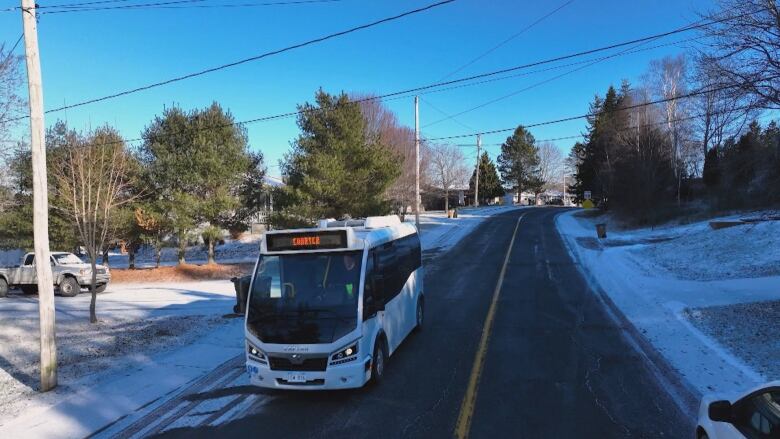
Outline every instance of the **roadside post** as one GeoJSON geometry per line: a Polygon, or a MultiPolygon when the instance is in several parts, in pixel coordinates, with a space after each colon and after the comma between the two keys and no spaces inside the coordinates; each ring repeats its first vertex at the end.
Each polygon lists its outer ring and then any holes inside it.
{"type": "Polygon", "coordinates": [[[33,220],[34,244],[39,300],[40,332],[40,390],[46,392],[57,386],[57,353],[55,335],[55,308],[52,270],[48,262],[50,258],[48,228],[48,196],[43,103],[42,85],[36,23],[36,5],[34,0],[21,0],[21,7],[24,32],[30,115],[30,135],[33,181],[33,220]]]}

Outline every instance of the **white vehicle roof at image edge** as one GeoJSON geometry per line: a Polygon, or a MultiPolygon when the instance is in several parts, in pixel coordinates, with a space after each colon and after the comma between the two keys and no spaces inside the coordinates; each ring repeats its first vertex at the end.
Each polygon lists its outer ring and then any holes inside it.
{"type": "MultiPolygon", "coordinates": [[[[388,216],[370,217],[363,219],[337,221],[333,219],[318,220],[317,227],[309,228],[276,230],[265,232],[261,245],[261,253],[268,253],[265,236],[277,234],[309,233],[321,230],[326,230],[330,231],[343,230],[347,231],[347,248],[341,249],[315,250],[304,250],[309,252],[355,250],[374,247],[378,245],[416,233],[418,229],[410,222],[401,222],[397,214],[388,216]]],[[[302,250],[282,251],[272,253],[297,253],[302,250]]]]}

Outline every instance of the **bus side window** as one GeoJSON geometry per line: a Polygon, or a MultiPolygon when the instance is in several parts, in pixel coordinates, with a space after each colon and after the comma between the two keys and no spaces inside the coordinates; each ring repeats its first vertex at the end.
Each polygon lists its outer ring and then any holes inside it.
{"type": "MultiPolygon", "coordinates": [[[[378,274],[375,264],[376,256],[376,249],[371,249],[368,254],[366,266],[364,286],[363,305],[364,312],[363,319],[365,320],[375,314],[369,308],[372,301],[381,298],[380,291],[375,291],[373,290],[372,279],[374,276],[378,274]]],[[[379,290],[382,288],[381,283],[374,286],[379,290]]]]}

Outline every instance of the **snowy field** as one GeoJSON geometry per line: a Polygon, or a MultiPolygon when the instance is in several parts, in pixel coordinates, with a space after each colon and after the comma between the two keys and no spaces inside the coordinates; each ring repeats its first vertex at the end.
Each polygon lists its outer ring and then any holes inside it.
{"type": "MultiPolygon", "coordinates": [[[[585,218],[572,211],[557,218],[557,226],[573,254],[580,260],[584,274],[604,291],[615,305],[682,377],[693,393],[701,394],[742,390],[763,382],[780,378],[780,327],[777,323],[780,294],[780,221],[756,222],[718,230],[711,229],[708,221],[622,231],[607,217],[585,218]],[[608,239],[596,239],[595,222],[608,222],[608,239]]],[[[716,220],[733,220],[766,216],[777,212],[727,216],[716,220]]]]}
{"type": "MultiPolygon", "coordinates": [[[[230,315],[235,299],[233,284],[228,281],[204,281],[200,282],[136,283],[111,284],[105,293],[98,296],[97,311],[100,324],[88,324],[89,294],[83,294],[74,298],[55,297],[59,356],[60,387],[43,395],[37,392],[38,372],[38,315],[36,298],[12,292],[6,299],[0,299],[0,437],[84,437],[153,401],[163,401],[175,393],[179,387],[192,382],[243,351],[243,320],[230,315]]],[[[486,207],[461,211],[458,219],[448,219],[442,211],[421,214],[421,238],[423,247],[429,254],[449,249],[487,218],[516,207],[486,207]]],[[[259,243],[256,237],[226,244],[221,254],[232,261],[252,262],[256,259],[259,243]]],[[[197,248],[191,248],[188,259],[197,259],[197,248]]]]}

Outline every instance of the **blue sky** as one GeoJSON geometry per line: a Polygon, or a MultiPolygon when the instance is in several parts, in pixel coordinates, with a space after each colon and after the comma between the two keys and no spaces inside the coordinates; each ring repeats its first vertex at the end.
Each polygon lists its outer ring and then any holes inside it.
{"type": "MultiPolygon", "coordinates": [[[[186,81],[46,116],[47,125],[60,118],[79,130],[108,123],[116,126],[126,138],[136,138],[153,117],[172,103],[188,109],[219,102],[241,120],[293,111],[298,103],[311,100],[318,87],[330,92],[386,93],[432,83],[476,57],[566,1],[459,0],[454,3],[344,37],[186,81]]],[[[255,55],[429,4],[434,0],[343,1],[332,3],[246,8],[117,10],[45,15],[40,18],[39,33],[46,108],[54,108],[255,55]]],[[[697,19],[696,13],[714,6],[705,0],[576,0],[540,24],[452,77],[457,78],[563,55],[674,29],[697,19]]],[[[610,84],[618,85],[623,78],[636,82],[651,60],[683,50],[673,46],[610,59],[504,100],[448,121],[425,127],[423,134],[429,138],[511,127],[586,113],[594,94],[602,94],[610,84]]],[[[451,115],[563,73],[572,68],[524,76],[422,96],[420,110],[423,127],[444,117],[433,106],[451,115]]],[[[293,118],[248,125],[251,148],[263,150],[271,175],[278,175],[277,163],[299,132],[293,118]]],[[[538,140],[575,135],[584,131],[584,120],[532,129],[538,140]]],[[[0,12],[0,39],[11,46],[22,32],[19,12],[0,12]]],[[[403,124],[414,126],[412,97],[387,102],[403,124]]],[[[507,134],[485,135],[485,144],[500,143],[507,134]]],[[[682,34],[654,42],[648,46],[689,38],[692,34],[682,34]]],[[[72,3],[77,0],[39,0],[39,5],[72,3]]],[[[16,1],[0,0],[0,9],[18,5],[16,1]]],[[[575,140],[555,142],[566,152],[575,140]]],[[[240,3],[244,0],[206,0],[210,3],[240,3]]],[[[499,147],[487,147],[494,158],[499,147]]],[[[473,143],[475,139],[461,139],[456,143],[473,143]]]]}

